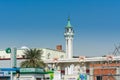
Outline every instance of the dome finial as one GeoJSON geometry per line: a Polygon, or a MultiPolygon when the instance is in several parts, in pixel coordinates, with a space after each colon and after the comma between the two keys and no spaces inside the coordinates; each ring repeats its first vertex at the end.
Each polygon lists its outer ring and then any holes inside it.
{"type": "Polygon", "coordinates": [[[68,21],[70,21],[70,16],[68,16],[68,21]]]}
{"type": "Polygon", "coordinates": [[[68,27],[66,28],[72,27],[70,21],[70,16],[68,16],[68,22],[66,27],[68,27]]]}

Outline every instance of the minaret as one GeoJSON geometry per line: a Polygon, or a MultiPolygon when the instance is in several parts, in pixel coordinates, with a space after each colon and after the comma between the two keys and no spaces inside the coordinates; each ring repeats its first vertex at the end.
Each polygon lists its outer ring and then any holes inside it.
{"type": "Polygon", "coordinates": [[[71,58],[73,57],[73,41],[74,33],[73,28],[70,23],[70,18],[68,16],[68,22],[66,28],[65,26],[65,31],[64,35],[66,42],[66,58],[70,59],[71,58]]]}

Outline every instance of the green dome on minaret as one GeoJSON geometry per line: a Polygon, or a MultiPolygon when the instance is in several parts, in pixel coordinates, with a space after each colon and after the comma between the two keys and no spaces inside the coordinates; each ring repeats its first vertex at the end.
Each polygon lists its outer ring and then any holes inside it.
{"type": "Polygon", "coordinates": [[[68,22],[66,28],[71,28],[72,27],[70,21],[70,17],[68,17],[68,22]]]}

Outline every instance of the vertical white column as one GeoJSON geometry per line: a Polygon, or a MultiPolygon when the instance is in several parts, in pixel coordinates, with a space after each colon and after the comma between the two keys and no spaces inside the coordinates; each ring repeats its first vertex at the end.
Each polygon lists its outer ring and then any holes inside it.
{"type": "Polygon", "coordinates": [[[72,34],[74,33],[70,32],[66,32],[65,34],[66,46],[66,58],[71,59],[73,56],[73,38],[72,34]]]}
{"type": "MultiPolygon", "coordinates": [[[[120,74],[120,68],[118,68],[120,67],[116,68],[116,74],[120,74]]],[[[116,76],[116,80],[119,80],[120,78],[120,76],[116,76]]]]}
{"type": "Polygon", "coordinates": [[[90,75],[90,80],[93,80],[93,75],[92,77],[93,73],[93,68],[90,68],[90,73],[91,77],[90,75]]]}
{"type": "Polygon", "coordinates": [[[73,39],[71,37],[71,59],[73,56],[73,39]]]}
{"type": "Polygon", "coordinates": [[[71,52],[73,51],[72,48],[72,38],[69,38],[68,41],[68,57],[69,59],[72,58],[73,53],[71,52]]]}
{"type": "Polygon", "coordinates": [[[68,58],[68,39],[66,37],[66,58],[68,58]]]}
{"type": "Polygon", "coordinates": [[[65,75],[69,74],[68,73],[68,69],[69,68],[65,67],[65,75]]]}
{"type": "Polygon", "coordinates": [[[71,69],[71,74],[75,73],[74,72],[74,65],[72,64],[70,65],[71,69]]]}
{"type": "Polygon", "coordinates": [[[69,49],[69,60],[71,57],[71,41],[69,37],[69,47],[68,45],[69,49]]]}
{"type": "Polygon", "coordinates": [[[68,60],[70,57],[70,40],[68,38],[68,60]]]}
{"type": "Polygon", "coordinates": [[[69,51],[69,58],[72,58],[73,56],[73,38],[70,38],[69,43],[70,48],[69,49],[70,53],[69,51]]]}
{"type": "Polygon", "coordinates": [[[70,38],[70,58],[72,58],[72,38],[70,38]]]}

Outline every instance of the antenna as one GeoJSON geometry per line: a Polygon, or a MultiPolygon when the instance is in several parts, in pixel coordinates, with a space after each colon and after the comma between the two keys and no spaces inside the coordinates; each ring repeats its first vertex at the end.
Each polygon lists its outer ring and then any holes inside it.
{"type": "Polygon", "coordinates": [[[119,52],[120,47],[120,43],[119,46],[116,46],[114,43],[115,49],[112,54],[115,56],[120,55],[120,50],[119,52]]]}

